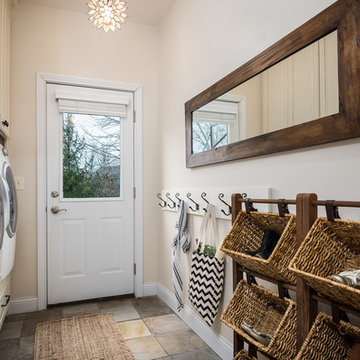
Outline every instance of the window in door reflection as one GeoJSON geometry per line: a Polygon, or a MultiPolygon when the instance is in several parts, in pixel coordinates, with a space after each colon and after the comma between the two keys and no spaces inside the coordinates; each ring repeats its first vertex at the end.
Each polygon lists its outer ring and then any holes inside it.
{"type": "Polygon", "coordinates": [[[245,97],[236,95],[225,95],[193,112],[192,121],[193,143],[193,153],[197,153],[212,149],[232,143],[241,139],[242,133],[245,133],[245,129],[243,125],[245,122],[245,115],[244,111],[245,107],[245,97]]]}
{"type": "Polygon", "coordinates": [[[116,117],[63,113],[63,198],[109,198],[120,197],[121,187],[121,119],[116,117]]]}
{"type": "Polygon", "coordinates": [[[193,129],[193,149],[194,153],[197,153],[228,144],[228,137],[229,129],[228,125],[216,123],[198,122],[194,122],[193,129]]]}

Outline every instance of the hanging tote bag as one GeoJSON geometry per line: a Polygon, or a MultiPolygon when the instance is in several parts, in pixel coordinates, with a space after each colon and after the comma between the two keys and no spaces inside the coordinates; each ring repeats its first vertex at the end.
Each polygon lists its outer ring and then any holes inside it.
{"type": "Polygon", "coordinates": [[[189,300],[209,326],[212,325],[217,314],[223,288],[224,280],[224,255],[220,250],[216,248],[216,240],[217,231],[215,213],[215,207],[208,203],[202,222],[200,230],[199,243],[196,250],[192,254],[191,271],[189,285],[189,300]]]}

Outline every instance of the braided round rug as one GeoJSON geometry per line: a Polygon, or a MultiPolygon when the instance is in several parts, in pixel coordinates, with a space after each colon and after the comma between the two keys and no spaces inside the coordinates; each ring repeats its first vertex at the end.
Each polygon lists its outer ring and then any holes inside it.
{"type": "Polygon", "coordinates": [[[81,316],[43,323],[38,324],[36,329],[34,349],[34,360],[120,360],[135,360],[131,352],[121,335],[120,330],[112,314],[108,313],[98,314],[81,316]]]}

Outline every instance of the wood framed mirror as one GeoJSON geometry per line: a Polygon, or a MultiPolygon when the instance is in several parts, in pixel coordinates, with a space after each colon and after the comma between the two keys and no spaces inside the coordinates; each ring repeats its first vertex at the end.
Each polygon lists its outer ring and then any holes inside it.
{"type": "Polygon", "coordinates": [[[338,0],[338,1],[273,45],[189,101],[185,105],[186,145],[186,163],[188,168],[263,155],[358,137],[360,136],[360,0],[338,0]]]}

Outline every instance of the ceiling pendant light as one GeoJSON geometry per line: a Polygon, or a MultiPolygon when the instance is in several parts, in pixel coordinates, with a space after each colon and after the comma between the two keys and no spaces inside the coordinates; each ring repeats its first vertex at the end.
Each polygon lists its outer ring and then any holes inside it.
{"type": "Polygon", "coordinates": [[[121,29],[121,25],[125,22],[128,15],[126,14],[127,6],[126,1],[116,0],[92,0],[88,3],[89,11],[89,20],[92,21],[94,26],[99,29],[103,28],[107,32],[110,30],[115,31],[115,29],[121,29]]]}

